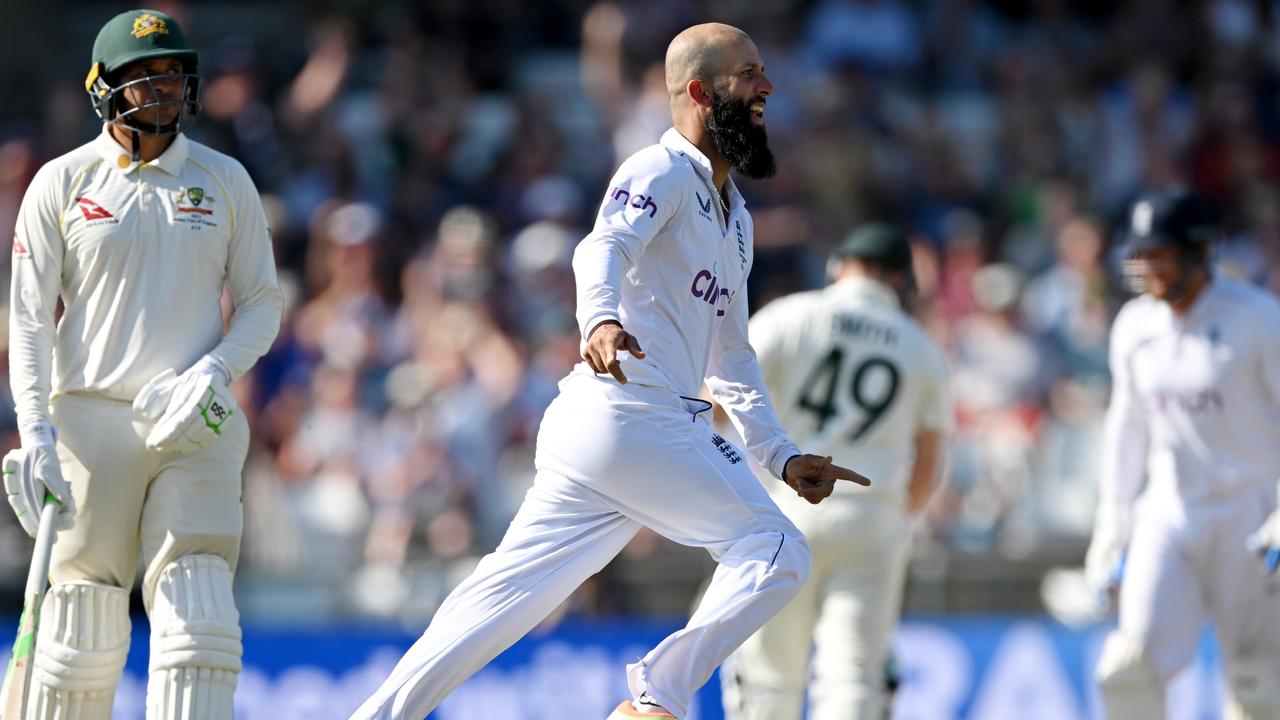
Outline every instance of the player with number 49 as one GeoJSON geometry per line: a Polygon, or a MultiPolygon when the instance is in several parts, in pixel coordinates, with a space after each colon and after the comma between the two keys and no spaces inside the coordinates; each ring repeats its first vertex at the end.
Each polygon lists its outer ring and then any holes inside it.
{"type": "Polygon", "coordinates": [[[844,465],[862,468],[880,481],[870,487],[840,486],[821,507],[798,502],[790,493],[772,491],[777,483],[765,482],[777,504],[807,537],[814,555],[813,575],[795,598],[726,661],[722,679],[728,720],[799,720],[808,693],[811,720],[878,720],[885,716],[885,670],[892,632],[896,625],[909,550],[911,521],[932,494],[951,417],[947,364],[941,349],[909,314],[914,285],[911,248],[903,232],[892,226],[873,222],[856,228],[836,250],[829,266],[834,282],[825,289],[780,298],[758,311],[750,322],[750,337],[783,426],[800,442],[844,465]]]}

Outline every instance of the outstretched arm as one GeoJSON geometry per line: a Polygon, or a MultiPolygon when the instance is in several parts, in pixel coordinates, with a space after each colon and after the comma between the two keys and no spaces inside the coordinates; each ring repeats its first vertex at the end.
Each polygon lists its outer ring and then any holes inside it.
{"type": "Polygon", "coordinates": [[[850,481],[863,486],[870,486],[871,480],[855,471],[833,464],[832,457],[803,454],[789,458],[784,465],[783,480],[808,502],[816,505],[833,493],[836,482],[840,480],[850,481]]]}

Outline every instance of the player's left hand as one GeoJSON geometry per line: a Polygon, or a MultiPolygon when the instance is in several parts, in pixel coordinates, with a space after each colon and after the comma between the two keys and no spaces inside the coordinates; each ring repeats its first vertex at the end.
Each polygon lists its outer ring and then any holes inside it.
{"type": "Polygon", "coordinates": [[[1260,557],[1268,573],[1275,573],[1280,564],[1280,508],[1271,513],[1263,524],[1248,537],[1247,542],[1248,549],[1260,557]]]}
{"type": "Polygon", "coordinates": [[[169,397],[162,413],[146,438],[147,448],[161,452],[190,452],[203,447],[221,435],[223,426],[239,409],[235,399],[218,372],[189,372],[174,378],[170,370],[152,379],[135,400],[134,407],[145,415],[153,414],[159,405],[154,396],[168,393],[169,397]],[[152,390],[153,383],[161,387],[152,390]]]}
{"type": "Polygon", "coordinates": [[[852,470],[833,464],[832,457],[804,454],[791,457],[784,467],[783,480],[808,502],[816,505],[832,494],[836,481],[841,480],[851,481],[864,486],[870,486],[871,480],[852,470]]]}

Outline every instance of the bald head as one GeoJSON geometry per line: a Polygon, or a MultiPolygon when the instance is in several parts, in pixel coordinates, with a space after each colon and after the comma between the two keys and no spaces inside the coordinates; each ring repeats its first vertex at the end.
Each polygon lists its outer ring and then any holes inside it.
{"type": "Polygon", "coordinates": [[[673,101],[684,95],[689,81],[695,79],[710,82],[714,77],[728,73],[728,66],[747,50],[751,53],[755,52],[754,45],[747,34],[736,27],[719,23],[707,23],[689,27],[677,35],[669,45],[665,60],[665,72],[667,89],[673,101]]]}

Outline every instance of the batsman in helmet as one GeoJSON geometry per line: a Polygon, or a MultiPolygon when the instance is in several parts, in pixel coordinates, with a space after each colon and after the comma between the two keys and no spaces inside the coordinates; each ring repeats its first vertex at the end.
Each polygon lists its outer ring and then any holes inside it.
{"type": "Polygon", "coordinates": [[[24,529],[33,534],[46,490],[63,505],[36,642],[26,719],[109,719],[130,642],[129,595],[141,560],[143,598],[151,629],[146,715],[150,719],[230,719],[242,651],[232,585],[242,527],[241,473],[248,447],[249,427],[228,387],[268,349],[279,327],[282,305],[265,214],[253,183],[240,163],[183,135],[199,112],[198,58],[177,22],[162,12],[140,9],[118,14],[102,27],[93,46],[85,87],[103,126],[100,136],[43,166],[25,193],[14,232],[9,326],[11,379],[22,443],[5,477],[5,492],[24,529]],[[227,287],[235,308],[225,326],[220,300],[227,287]]]}
{"type": "Polygon", "coordinates": [[[1178,187],[1145,192],[1132,206],[1121,249],[1125,274],[1137,296],[1122,308],[1112,328],[1110,355],[1113,389],[1105,426],[1099,506],[1085,572],[1099,591],[1118,596],[1118,626],[1106,639],[1096,670],[1107,717],[1140,720],[1165,718],[1165,691],[1171,678],[1192,661],[1205,621],[1214,625],[1227,675],[1225,717],[1235,720],[1280,719],[1280,579],[1276,575],[1280,517],[1276,510],[1280,460],[1280,301],[1265,292],[1220,275],[1212,269],[1210,247],[1219,231],[1215,210],[1203,198],[1178,187]]]}

